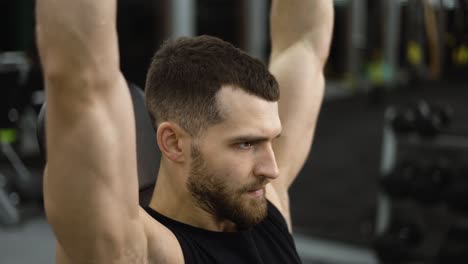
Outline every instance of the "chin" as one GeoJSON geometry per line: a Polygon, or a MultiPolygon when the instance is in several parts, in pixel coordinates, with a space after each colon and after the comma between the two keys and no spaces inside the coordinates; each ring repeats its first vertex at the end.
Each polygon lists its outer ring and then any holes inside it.
{"type": "Polygon", "coordinates": [[[251,227],[260,223],[266,218],[267,214],[267,201],[265,197],[259,198],[248,198],[248,200],[241,202],[239,206],[240,208],[235,209],[232,211],[233,213],[230,218],[239,228],[243,229],[251,227]]]}

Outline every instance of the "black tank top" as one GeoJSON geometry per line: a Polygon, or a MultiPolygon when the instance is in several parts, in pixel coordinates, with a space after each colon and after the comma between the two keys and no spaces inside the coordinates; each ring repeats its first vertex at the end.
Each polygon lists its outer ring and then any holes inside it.
{"type": "Polygon", "coordinates": [[[300,259],[297,253],[293,239],[288,230],[286,222],[282,215],[275,206],[268,202],[268,216],[259,224],[249,229],[236,232],[215,232],[194,227],[171,219],[162,215],[148,207],[144,208],[150,215],[173,232],[177,238],[181,246],[186,264],[206,264],[210,263],[237,264],[241,263],[254,264],[258,263],[267,264],[272,264],[277,263],[286,264],[301,263],[300,259]]]}

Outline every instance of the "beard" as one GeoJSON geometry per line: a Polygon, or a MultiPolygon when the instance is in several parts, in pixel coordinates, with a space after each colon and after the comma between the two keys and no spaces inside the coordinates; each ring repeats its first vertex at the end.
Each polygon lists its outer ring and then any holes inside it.
{"type": "Polygon", "coordinates": [[[267,202],[265,196],[265,188],[263,188],[263,197],[252,197],[247,193],[252,190],[257,189],[266,184],[268,180],[260,177],[255,181],[238,188],[234,188],[228,184],[221,177],[210,171],[198,147],[192,144],[191,152],[193,161],[191,165],[190,174],[187,183],[187,187],[195,201],[197,206],[220,219],[226,219],[235,223],[238,229],[246,229],[259,223],[267,216],[267,202]]]}

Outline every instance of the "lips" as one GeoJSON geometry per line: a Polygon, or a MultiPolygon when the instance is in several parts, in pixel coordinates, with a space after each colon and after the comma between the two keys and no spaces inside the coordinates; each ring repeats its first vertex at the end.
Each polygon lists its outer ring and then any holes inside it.
{"type": "Polygon", "coordinates": [[[252,188],[247,191],[249,192],[254,192],[260,190],[264,188],[264,186],[260,186],[258,187],[252,188]]]}
{"type": "Polygon", "coordinates": [[[265,189],[266,185],[270,182],[266,181],[261,181],[263,182],[259,182],[258,185],[255,185],[249,188],[247,188],[247,192],[254,192],[260,190],[265,189]]]}
{"type": "Polygon", "coordinates": [[[244,189],[244,193],[245,192],[251,195],[258,196],[263,196],[264,192],[265,194],[265,189],[266,185],[270,182],[266,179],[254,183],[256,184],[251,186],[244,189]]]}
{"type": "Polygon", "coordinates": [[[248,193],[253,196],[258,197],[263,196],[264,192],[264,188],[262,186],[262,188],[250,190],[248,193]]]}

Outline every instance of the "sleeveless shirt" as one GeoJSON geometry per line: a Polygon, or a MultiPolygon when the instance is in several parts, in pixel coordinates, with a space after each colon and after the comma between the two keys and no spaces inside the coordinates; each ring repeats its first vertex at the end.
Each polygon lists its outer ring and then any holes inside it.
{"type": "Polygon", "coordinates": [[[186,264],[206,264],[210,263],[237,264],[241,263],[256,264],[276,264],[274,263],[288,264],[301,263],[292,237],[288,230],[286,221],[276,207],[268,201],[268,215],[262,222],[248,229],[236,232],[216,232],[203,229],[192,226],[176,221],[165,216],[148,207],[144,208],[152,217],[172,231],[176,237],[182,249],[186,264]]]}

